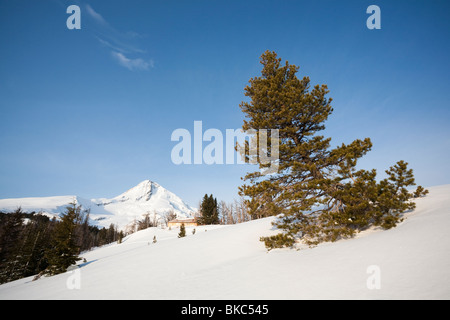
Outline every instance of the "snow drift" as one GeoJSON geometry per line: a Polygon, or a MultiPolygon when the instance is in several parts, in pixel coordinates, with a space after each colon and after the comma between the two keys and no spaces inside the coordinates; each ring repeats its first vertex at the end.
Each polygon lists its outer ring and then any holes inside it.
{"type": "Polygon", "coordinates": [[[196,233],[192,233],[193,228],[187,228],[185,238],[177,238],[178,230],[151,228],[130,235],[120,244],[111,244],[82,254],[86,261],[73,270],[66,273],[33,281],[31,277],[0,285],[0,299],[235,299],[450,299],[450,293],[450,185],[429,188],[430,194],[424,198],[416,199],[417,208],[405,215],[405,220],[394,229],[386,230],[373,229],[360,234],[356,238],[299,250],[289,249],[277,249],[268,252],[258,238],[278,232],[271,224],[274,218],[267,218],[230,226],[206,226],[196,227],[196,233]],[[156,235],[157,243],[151,242],[156,235]]]}

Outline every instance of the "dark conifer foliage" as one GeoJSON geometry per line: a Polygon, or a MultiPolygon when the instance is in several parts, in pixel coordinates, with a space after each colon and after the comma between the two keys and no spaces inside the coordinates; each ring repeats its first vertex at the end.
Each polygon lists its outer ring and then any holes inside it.
{"type": "Polygon", "coordinates": [[[24,213],[20,208],[11,213],[0,213],[0,283],[10,281],[38,273],[47,267],[48,263],[44,256],[46,251],[51,247],[52,240],[53,222],[45,215],[33,213],[24,213]]]}
{"type": "Polygon", "coordinates": [[[45,272],[51,275],[61,273],[66,271],[68,267],[74,264],[81,259],[77,254],[80,252],[79,239],[76,229],[77,225],[81,219],[81,206],[77,206],[75,203],[70,206],[68,206],[66,212],[61,215],[61,221],[56,224],[54,232],[54,239],[52,248],[46,252],[46,257],[49,264],[45,272]]]}
{"type": "Polygon", "coordinates": [[[65,266],[69,262],[69,258],[64,265],[56,255],[56,248],[64,244],[70,237],[70,242],[74,249],[70,251],[60,251],[62,256],[69,252],[72,257],[70,262],[74,262],[73,258],[94,247],[99,246],[118,240],[120,234],[114,224],[108,229],[95,226],[89,224],[89,211],[83,210],[79,206],[73,209],[73,205],[68,207],[76,214],[72,226],[63,226],[63,219],[58,221],[40,213],[25,213],[20,208],[10,213],[0,212],[0,284],[21,278],[38,274],[42,272],[55,273],[57,269],[65,269],[52,266],[54,264],[65,266]]]}
{"type": "MultiPolygon", "coordinates": [[[[249,214],[257,217],[276,215],[282,215],[276,223],[277,227],[283,230],[282,234],[270,237],[262,238],[268,248],[291,246],[299,239],[309,244],[316,244],[323,241],[334,241],[341,238],[352,237],[355,233],[372,225],[379,225],[385,228],[394,227],[401,219],[402,212],[414,208],[414,204],[410,200],[413,195],[406,189],[415,184],[412,169],[407,169],[407,162],[401,161],[386,171],[388,178],[377,183],[375,170],[356,170],[357,161],[372,149],[371,138],[357,139],[350,143],[331,148],[331,138],[319,134],[325,129],[325,122],[333,112],[332,99],[326,96],[329,92],[326,85],[317,85],[311,87],[309,77],[297,78],[298,67],[287,62],[283,65],[275,52],[266,51],[261,57],[260,61],[263,66],[261,76],[250,79],[249,84],[245,89],[245,94],[251,101],[242,102],[240,106],[246,117],[242,127],[243,131],[256,130],[256,139],[260,130],[279,129],[279,158],[270,161],[276,161],[279,169],[277,173],[264,176],[264,171],[270,164],[257,162],[260,170],[247,174],[243,179],[248,182],[239,188],[240,195],[246,197],[246,204],[249,214]]],[[[259,156],[248,152],[243,155],[248,162],[253,163],[259,156]]],[[[239,146],[240,151],[248,147],[248,141],[245,146],[239,146]]],[[[420,190],[417,195],[425,195],[425,191],[420,190]]],[[[270,137],[267,141],[272,144],[270,137]]]]}
{"type": "Polygon", "coordinates": [[[219,224],[219,214],[218,203],[216,198],[214,198],[212,194],[208,196],[209,195],[205,194],[202,200],[200,207],[200,215],[201,215],[198,219],[198,223],[206,225],[211,224],[219,224]]]}
{"type": "Polygon", "coordinates": [[[178,238],[181,238],[186,236],[186,231],[184,223],[182,223],[180,227],[180,231],[178,235],[178,238]]]}

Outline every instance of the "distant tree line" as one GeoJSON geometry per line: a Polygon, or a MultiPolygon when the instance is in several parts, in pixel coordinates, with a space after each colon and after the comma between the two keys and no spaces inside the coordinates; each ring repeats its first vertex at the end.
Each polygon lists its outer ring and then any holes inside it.
{"type": "Polygon", "coordinates": [[[172,209],[164,214],[158,214],[155,209],[153,212],[148,211],[140,217],[142,219],[135,219],[130,223],[125,226],[125,230],[124,235],[128,235],[138,231],[153,227],[162,227],[167,226],[169,221],[176,219],[177,215],[173,209],[172,209]]]}
{"type": "MultiPolygon", "coordinates": [[[[199,225],[224,224],[234,224],[248,221],[263,217],[256,214],[250,215],[243,198],[228,203],[224,201],[218,201],[217,198],[212,195],[205,194],[204,196],[198,205],[199,209],[194,215],[199,225]]],[[[172,209],[164,214],[159,214],[155,211],[151,212],[149,211],[142,215],[140,219],[135,219],[125,227],[125,235],[128,235],[138,231],[153,227],[161,227],[168,226],[168,222],[177,218],[176,212],[172,209]]]]}
{"type": "Polygon", "coordinates": [[[52,218],[37,212],[25,213],[19,208],[13,212],[0,212],[0,283],[12,281],[20,278],[38,274],[54,274],[66,271],[69,266],[79,260],[78,256],[81,252],[86,251],[98,246],[121,240],[123,233],[118,231],[117,227],[112,224],[107,228],[100,228],[89,224],[89,210],[83,210],[75,204],[71,204],[61,216],[60,219],[52,218]]]}

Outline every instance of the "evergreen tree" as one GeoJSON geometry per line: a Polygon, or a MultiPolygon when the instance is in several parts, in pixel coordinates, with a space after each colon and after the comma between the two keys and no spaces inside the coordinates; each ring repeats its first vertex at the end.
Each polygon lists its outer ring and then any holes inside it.
{"type": "Polygon", "coordinates": [[[425,189],[421,186],[418,186],[416,189],[416,190],[413,195],[415,199],[416,198],[422,197],[429,193],[429,191],[425,189]]]}
{"type": "MultiPolygon", "coordinates": [[[[310,244],[353,236],[357,232],[373,224],[377,224],[387,228],[394,226],[399,220],[399,213],[414,206],[408,202],[410,195],[405,188],[414,183],[411,169],[407,169],[405,161],[401,161],[387,171],[389,178],[377,183],[375,170],[356,170],[357,161],[371,149],[372,144],[369,138],[331,148],[330,139],[319,134],[325,127],[324,123],[332,113],[331,98],[327,98],[328,90],[326,85],[316,85],[311,89],[309,77],[297,78],[298,67],[287,62],[283,65],[275,52],[266,51],[261,57],[260,61],[263,66],[261,76],[250,79],[249,84],[245,89],[245,95],[251,99],[247,102],[242,102],[240,106],[246,117],[242,128],[245,132],[253,128],[257,140],[259,130],[278,129],[279,159],[271,159],[277,162],[279,172],[264,176],[264,170],[272,164],[259,162],[259,155],[249,151],[249,143],[238,147],[246,161],[252,163],[259,163],[259,171],[247,174],[243,179],[249,182],[239,188],[240,195],[246,197],[245,203],[249,214],[253,217],[276,215],[281,214],[281,219],[274,224],[285,232],[275,236],[260,238],[269,247],[292,246],[299,237],[310,244]]],[[[267,141],[272,145],[271,136],[267,141]]]]}
{"type": "Polygon", "coordinates": [[[124,234],[122,230],[121,230],[118,235],[118,243],[121,244],[124,237],[124,234]]]}
{"type": "Polygon", "coordinates": [[[178,235],[178,238],[184,237],[186,236],[186,232],[184,223],[182,223],[180,227],[180,231],[178,235]]]}
{"type": "Polygon", "coordinates": [[[49,218],[41,214],[36,214],[32,213],[27,216],[28,221],[22,233],[19,252],[16,258],[17,262],[14,272],[15,274],[14,279],[30,276],[40,272],[47,267],[47,263],[45,260],[45,251],[51,247],[52,239],[52,232],[49,218]]]}
{"type": "MultiPolygon", "coordinates": [[[[415,208],[415,203],[409,199],[413,198],[413,193],[409,192],[407,188],[416,184],[413,174],[413,170],[407,167],[408,163],[402,160],[401,160],[387,170],[386,171],[388,178],[381,181],[379,185],[377,203],[379,210],[375,221],[375,225],[379,225],[386,229],[395,227],[397,223],[401,221],[401,214],[407,210],[411,210],[415,208]]],[[[419,187],[423,189],[420,185],[419,187]]]]}
{"type": "Polygon", "coordinates": [[[2,215],[2,223],[0,227],[0,262],[3,262],[7,260],[9,255],[16,249],[23,227],[23,213],[20,207],[12,213],[4,215],[2,215]]]}
{"type": "Polygon", "coordinates": [[[22,242],[21,237],[24,228],[23,223],[23,213],[20,207],[12,213],[3,217],[2,220],[5,220],[0,229],[0,283],[10,281],[18,278],[16,271],[21,254],[20,251],[22,242]]]}
{"type": "MultiPolygon", "coordinates": [[[[41,275],[45,269],[48,273],[52,273],[55,267],[50,265],[50,261],[57,261],[55,256],[57,248],[61,247],[60,242],[62,237],[55,235],[60,235],[63,221],[50,220],[48,217],[40,213],[25,213],[19,209],[11,213],[4,213],[0,212],[0,283],[8,282],[20,278],[37,274],[41,275]],[[25,219],[28,223],[24,223],[25,219]]],[[[88,225],[89,215],[89,211],[81,211],[81,206],[75,209],[77,217],[73,219],[74,224],[72,236],[74,247],[78,248],[77,253],[81,250],[88,250],[93,247],[113,241],[121,234],[117,232],[115,225],[107,229],[100,230],[95,226],[88,225]]],[[[120,236],[123,238],[123,231],[120,236]]],[[[67,256],[64,252],[63,256],[67,256]]]]}
{"type": "Polygon", "coordinates": [[[7,214],[0,213],[0,250],[2,254],[2,259],[0,265],[0,283],[7,282],[38,273],[45,269],[48,265],[45,256],[45,252],[51,247],[53,230],[52,223],[49,218],[41,214],[29,213],[25,213],[18,210],[15,212],[7,214]],[[27,224],[20,222],[24,219],[27,219],[27,224]],[[7,245],[14,239],[14,245],[7,245]]]}
{"type": "Polygon", "coordinates": [[[117,230],[116,226],[112,223],[111,223],[107,231],[107,243],[110,243],[116,241],[118,233],[117,230]]]}
{"type": "Polygon", "coordinates": [[[55,226],[53,247],[47,252],[47,258],[49,265],[45,272],[51,275],[61,273],[66,271],[68,267],[74,264],[82,258],[78,258],[79,246],[76,245],[77,241],[75,231],[75,229],[80,218],[81,206],[78,206],[74,203],[66,208],[66,212],[61,215],[61,221],[55,226]]]}
{"type": "MultiPolygon", "coordinates": [[[[344,145],[330,151],[330,138],[317,134],[325,128],[324,123],[332,112],[331,99],[326,97],[328,90],[326,85],[316,85],[311,90],[309,77],[298,79],[296,75],[298,67],[287,62],[283,65],[275,52],[266,51],[261,57],[263,68],[261,76],[250,79],[250,85],[245,88],[245,95],[250,98],[251,102],[242,102],[240,106],[248,119],[244,121],[243,130],[279,129],[279,146],[278,173],[266,177],[259,171],[248,174],[243,178],[251,183],[240,186],[240,195],[250,198],[246,201],[250,216],[266,216],[284,214],[283,221],[277,225],[288,233],[282,237],[291,241],[298,233],[305,237],[315,238],[317,231],[317,219],[321,213],[333,211],[328,194],[336,185],[332,183],[332,170],[345,160],[354,163],[371,148],[370,139],[358,140],[349,145],[344,145]]],[[[245,154],[246,161],[252,162],[254,155],[245,154]]],[[[259,163],[260,169],[269,166],[259,163]]],[[[267,141],[272,144],[270,137],[267,141]]]]}
{"type": "Polygon", "coordinates": [[[103,227],[98,232],[98,245],[100,246],[110,243],[108,242],[107,233],[108,233],[107,229],[103,227]]]}
{"type": "Polygon", "coordinates": [[[217,199],[213,197],[213,194],[209,195],[205,194],[201,203],[200,208],[200,212],[201,216],[199,217],[198,222],[201,224],[218,224],[219,222],[219,213],[217,199]]]}

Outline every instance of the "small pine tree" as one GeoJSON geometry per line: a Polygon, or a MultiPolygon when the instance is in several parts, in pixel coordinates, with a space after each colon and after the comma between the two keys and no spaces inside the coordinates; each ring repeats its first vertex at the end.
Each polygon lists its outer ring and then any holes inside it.
{"type": "Polygon", "coordinates": [[[415,199],[416,198],[423,197],[430,192],[428,190],[423,188],[422,186],[418,186],[415,191],[413,195],[415,199]]]}
{"type": "Polygon", "coordinates": [[[407,210],[411,210],[415,208],[415,203],[409,200],[413,197],[412,193],[408,192],[407,187],[415,185],[413,173],[413,170],[407,167],[408,163],[402,160],[385,171],[389,177],[381,181],[378,185],[378,194],[376,201],[378,211],[376,215],[374,224],[383,227],[385,230],[396,226],[398,222],[402,222],[401,214],[407,210]]]}
{"type": "Polygon", "coordinates": [[[124,236],[124,234],[122,230],[119,232],[118,239],[118,243],[121,244],[123,240],[124,236]]]}
{"type": "Polygon", "coordinates": [[[46,273],[52,275],[65,272],[69,266],[74,264],[82,258],[78,258],[79,248],[76,244],[75,233],[76,224],[79,218],[81,210],[81,206],[77,206],[74,202],[66,208],[66,212],[62,214],[60,222],[55,226],[54,242],[53,247],[48,251],[46,255],[49,265],[46,270],[46,273]]]}
{"type": "Polygon", "coordinates": [[[180,231],[178,235],[178,238],[181,238],[186,236],[186,232],[184,223],[182,223],[180,227],[180,231]]]}

